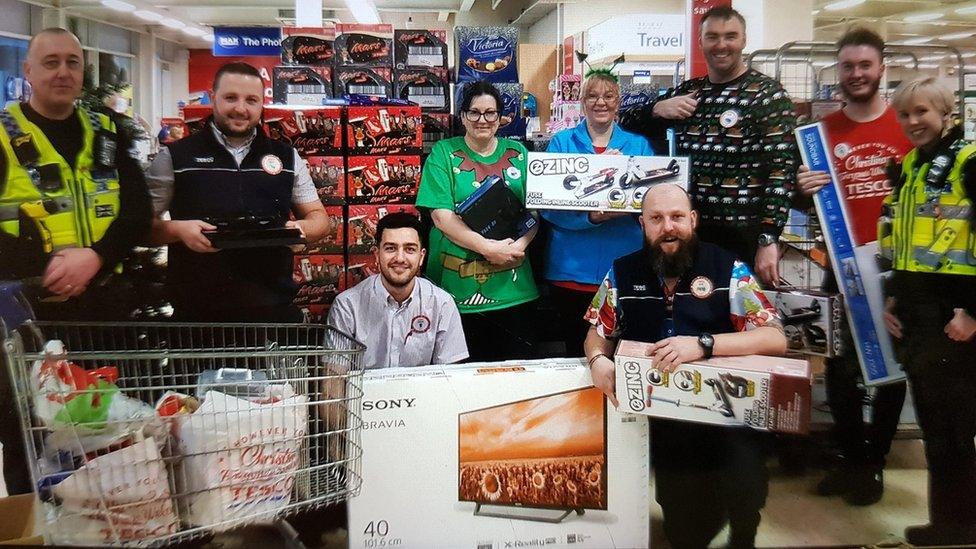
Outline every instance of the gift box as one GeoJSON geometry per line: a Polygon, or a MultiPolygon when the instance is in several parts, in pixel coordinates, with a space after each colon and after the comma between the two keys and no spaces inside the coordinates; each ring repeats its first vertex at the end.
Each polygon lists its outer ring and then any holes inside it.
{"type": "Polygon", "coordinates": [[[322,304],[299,306],[299,309],[303,316],[303,323],[319,324],[323,324],[327,323],[329,311],[331,307],[331,302],[327,304],[322,304]]]}
{"type": "Polygon", "coordinates": [[[559,101],[579,102],[581,99],[582,76],[577,74],[562,74],[557,77],[554,82],[555,87],[554,91],[554,102],[559,101]]]}
{"type": "Polygon", "coordinates": [[[322,66],[317,67],[307,66],[278,66],[273,69],[273,99],[276,104],[319,106],[326,100],[331,98],[333,89],[331,68],[322,66]]]}
{"type": "Polygon", "coordinates": [[[381,204],[412,203],[415,199],[419,186],[421,174],[421,163],[418,155],[406,155],[402,156],[352,156],[347,159],[347,201],[351,204],[381,204]]]}
{"type": "Polygon", "coordinates": [[[345,67],[337,67],[335,71],[334,90],[336,96],[356,94],[386,97],[393,97],[392,70],[388,68],[378,67],[345,67]]]}
{"type": "Polygon", "coordinates": [[[430,69],[403,69],[395,71],[394,94],[397,98],[408,100],[419,105],[423,111],[435,111],[446,112],[450,110],[450,86],[447,69],[432,68],[430,69]]]}
{"type": "Polygon", "coordinates": [[[293,277],[298,287],[294,302],[297,306],[331,303],[335,296],[345,288],[344,280],[345,262],[341,254],[315,254],[311,255],[295,255],[293,277]]]}
{"type": "Polygon", "coordinates": [[[341,127],[342,108],[338,107],[304,107],[271,106],[264,108],[264,128],[271,139],[280,139],[289,143],[303,156],[330,156],[343,154],[341,127]]]}
{"type": "Polygon", "coordinates": [[[393,30],[390,24],[364,24],[352,23],[350,24],[337,24],[336,29],[335,49],[336,55],[335,66],[364,66],[393,68],[393,30]]]}
{"type": "Polygon", "coordinates": [[[682,421],[731,426],[746,426],[759,430],[795,434],[808,434],[810,424],[812,375],[809,363],[805,360],[754,355],[731,357],[720,357],[683,364],[671,372],[663,372],[654,367],[652,358],[647,355],[651,343],[622,340],[618,345],[615,356],[616,370],[616,391],[620,411],[682,421]]]}
{"type": "Polygon", "coordinates": [[[389,545],[430,548],[522,548],[561,547],[599,549],[650,547],[650,512],[648,422],[616,411],[595,387],[584,363],[578,359],[543,360],[368,370],[363,378],[362,487],[360,495],[349,500],[349,547],[371,547],[379,538],[389,545]]]}
{"type": "Polygon", "coordinates": [[[190,135],[189,128],[185,121],[181,118],[161,118],[160,144],[166,144],[171,143],[190,135]]]}
{"type": "Polygon", "coordinates": [[[452,114],[446,113],[432,113],[426,112],[422,115],[423,125],[423,154],[429,154],[432,148],[439,140],[451,137],[452,114]]]}
{"type": "Polygon", "coordinates": [[[324,205],[341,205],[345,203],[345,177],[344,158],[339,156],[307,156],[306,160],[312,180],[316,188],[317,193],[324,205]]]}
{"type": "Polygon", "coordinates": [[[416,106],[351,106],[346,109],[347,116],[346,137],[349,156],[362,155],[420,154],[423,146],[423,126],[420,107],[416,106]]]}
{"type": "Polygon", "coordinates": [[[375,254],[369,253],[370,254],[353,255],[349,255],[345,278],[345,288],[351,288],[371,276],[379,273],[375,254]]]}
{"type": "Polygon", "coordinates": [[[193,104],[191,105],[186,105],[181,108],[181,114],[187,128],[188,135],[196,133],[204,128],[212,113],[212,105],[207,105],[193,104]]]}
{"type": "Polygon", "coordinates": [[[399,29],[394,31],[394,42],[395,64],[396,69],[428,67],[448,69],[448,61],[447,34],[445,30],[413,30],[399,29]]]}
{"type": "Polygon", "coordinates": [[[491,82],[518,82],[517,59],[519,32],[517,27],[507,26],[487,26],[483,27],[455,27],[457,82],[468,81],[487,80],[491,82]]]}
{"type": "Polygon", "coordinates": [[[809,290],[783,291],[765,290],[765,294],[776,308],[784,328],[790,351],[801,354],[829,357],[840,356],[842,343],[841,332],[844,328],[843,299],[841,295],[809,290]]]}
{"type": "Polygon", "coordinates": [[[328,254],[341,254],[344,252],[345,236],[345,218],[342,206],[326,206],[325,209],[330,220],[331,226],[330,232],[317,241],[306,244],[303,253],[307,255],[328,254]]]}
{"type": "Polygon", "coordinates": [[[405,212],[419,218],[419,211],[413,205],[393,204],[385,205],[350,205],[349,208],[346,246],[349,254],[370,254],[378,244],[376,237],[376,230],[379,220],[391,213],[405,212]]]}
{"type": "Polygon", "coordinates": [[[282,27],[281,58],[282,64],[287,65],[312,66],[321,66],[332,67],[335,53],[334,48],[334,42],[336,35],[336,30],[334,26],[324,27],[282,27]]]}

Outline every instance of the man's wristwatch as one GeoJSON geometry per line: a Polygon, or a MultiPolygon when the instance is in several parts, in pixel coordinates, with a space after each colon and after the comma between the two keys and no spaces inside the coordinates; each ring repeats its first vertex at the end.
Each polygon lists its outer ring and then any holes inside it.
{"type": "Polygon", "coordinates": [[[765,233],[761,233],[758,237],[757,242],[760,247],[765,247],[776,243],[778,239],[777,237],[771,234],[765,233]]]}
{"type": "Polygon", "coordinates": [[[714,338],[711,334],[707,333],[701,333],[698,337],[698,344],[702,347],[704,355],[703,358],[708,359],[713,356],[714,338]]]}

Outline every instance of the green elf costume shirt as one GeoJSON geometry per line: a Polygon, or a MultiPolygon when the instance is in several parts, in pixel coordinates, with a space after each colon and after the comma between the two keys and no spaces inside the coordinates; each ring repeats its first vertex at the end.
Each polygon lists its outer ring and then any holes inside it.
{"type": "MultiPolygon", "coordinates": [[[[503,270],[484,259],[481,255],[455,245],[436,227],[431,229],[427,277],[453,296],[461,313],[473,313],[503,309],[536,299],[538,294],[527,255],[517,267],[503,270]]],[[[456,211],[456,207],[475,191],[483,180],[490,175],[500,176],[524,203],[525,186],[527,151],[523,145],[510,139],[499,138],[495,152],[489,156],[480,156],[468,147],[462,136],[438,141],[433,148],[425,164],[416,203],[418,207],[456,211]]]]}

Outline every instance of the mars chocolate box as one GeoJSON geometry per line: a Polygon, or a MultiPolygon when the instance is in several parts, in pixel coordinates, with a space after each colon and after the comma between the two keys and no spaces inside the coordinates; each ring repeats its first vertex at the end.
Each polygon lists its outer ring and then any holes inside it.
{"type": "Polygon", "coordinates": [[[344,167],[344,158],[339,156],[307,156],[306,160],[311,178],[316,188],[317,193],[324,205],[341,205],[345,203],[344,167]]]}
{"type": "Polygon", "coordinates": [[[296,66],[278,66],[273,69],[273,99],[276,104],[319,106],[327,99],[331,98],[333,93],[332,74],[332,69],[328,67],[296,66]]]}
{"type": "Polygon", "coordinates": [[[337,35],[335,41],[336,60],[335,66],[368,66],[393,68],[393,30],[390,24],[340,24],[336,26],[337,35]]]}
{"type": "Polygon", "coordinates": [[[351,288],[370,276],[379,272],[377,265],[375,254],[369,253],[370,254],[351,255],[349,256],[345,274],[344,289],[351,288]]]}
{"type": "Polygon", "coordinates": [[[650,343],[622,340],[618,345],[615,356],[616,370],[616,392],[620,411],[682,421],[732,426],[744,425],[758,430],[797,434],[808,434],[811,415],[811,398],[812,376],[809,363],[805,360],[754,355],[731,357],[720,357],[683,364],[671,372],[663,372],[654,367],[652,360],[647,354],[650,343]]]}
{"type": "Polygon", "coordinates": [[[374,67],[370,68],[362,67],[339,67],[335,69],[334,90],[336,96],[356,94],[386,97],[393,97],[392,70],[388,68],[374,67]]]}
{"type": "Polygon", "coordinates": [[[418,154],[422,151],[423,127],[420,106],[351,106],[346,109],[347,117],[346,136],[349,155],[365,155],[418,154]]]}
{"type": "Polygon", "coordinates": [[[348,254],[362,254],[371,253],[377,244],[376,237],[376,230],[379,220],[389,214],[404,212],[419,217],[419,211],[412,205],[401,204],[395,205],[383,204],[385,205],[350,205],[348,213],[348,229],[346,233],[348,254]]]}
{"type": "Polygon", "coordinates": [[[448,49],[446,43],[446,30],[412,30],[400,29],[394,31],[395,66],[397,69],[427,67],[448,68],[448,49]]]}
{"type": "Polygon", "coordinates": [[[394,89],[396,98],[408,100],[419,105],[423,111],[445,112],[450,110],[450,85],[446,69],[434,68],[430,69],[405,69],[395,71],[394,89]]]}
{"type": "Polygon", "coordinates": [[[334,55],[334,42],[336,34],[335,26],[325,27],[282,27],[281,58],[282,64],[287,65],[314,66],[332,66],[334,55]]]}
{"type": "Polygon", "coordinates": [[[212,114],[212,105],[190,104],[181,108],[181,114],[186,125],[187,130],[189,134],[193,134],[203,129],[207,121],[212,114]]]}
{"type": "Polygon", "coordinates": [[[329,303],[334,299],[335,295],[344,290],[344,279],[345,263],[343,257],[340,253],[339,255],[296,255],[294,259],[293,279],[298,285],[298,290],[294,303],[300,306],[329,303]]]}
{"type": "Polygon", "coordinates": [[[452,116],[448,113],[433,113],[427,112],[422,115],[423,125],[423,154],[429,154],[432,148],[437,141],[447,138],[451,136],[451,130],[452,116]]]}
{"type": "Polygon", "coordinates": [[[518,40],[519,36],[518,28],[509,26],[487,26],[485,27],[457,27],[455,30],[458,82],[467,81],[487,80],[493,82],[518,82],[517,61],[518,40]]]}
{"type": "Polygon", "coordinates": [[[344,252],[345,238],[345,221],[343,213],[343,206],[334,206],[330,205],[325,207],[331,226],[331,231],[317,241],[305,244],[304,255],[327,254],[341,254],[344,252]]]}
{"type": "Polygon", "coordinates": [[[269,106],[264,109],[264,127],[270,138],[286,140],[303,156],[327,156],[343,154],[341,127],[342,108],[338,107],[307,107],[269,106]]]}
{"type": "Polygon", "coordinates": [[[419,187],[421,167],[419,156],[413,155],[404,156],[352,156],[347,159],[347,199],[350,204],[390,204],[413,203],[419,187]]]}

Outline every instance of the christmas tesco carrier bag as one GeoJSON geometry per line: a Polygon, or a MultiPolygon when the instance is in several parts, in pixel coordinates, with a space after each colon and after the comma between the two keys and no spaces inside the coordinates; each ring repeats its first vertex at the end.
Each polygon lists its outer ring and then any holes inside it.
{"type": "Polygon", "coordinates": [[[518,82],[517,61],[518,29],[514,27],[487,26],[485,27],[456,27],[455,32],[457,59],[458,82],[484,80],[492,82],[518,82]]]}

